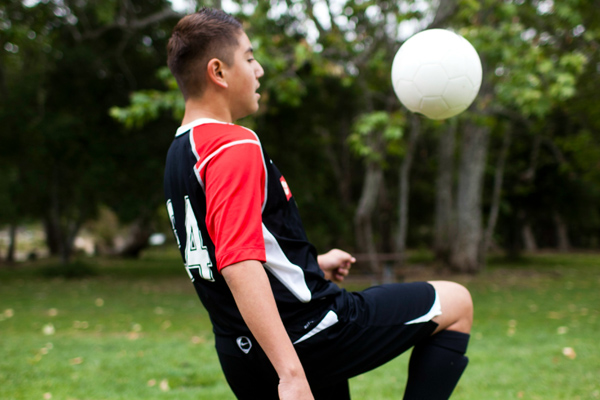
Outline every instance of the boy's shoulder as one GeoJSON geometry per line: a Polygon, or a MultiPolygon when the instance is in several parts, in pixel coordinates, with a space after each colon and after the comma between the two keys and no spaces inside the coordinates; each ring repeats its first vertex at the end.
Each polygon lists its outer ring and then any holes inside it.
{"type": "Polygon", "coordinates": [[[264,156],[261,143],[257,135],[251,130],[242,126],[218,121],[205,119],[206,120],[197,120],[178,129],[177,134],[180,138],[188,142],[188,147],[194,155],[201,168],[205,166],[208,162],[218,156],[221,161],[225,159],[239,167],[240,163],[247,162],[256,158],[262,165],[264,161],[264,156]]]}

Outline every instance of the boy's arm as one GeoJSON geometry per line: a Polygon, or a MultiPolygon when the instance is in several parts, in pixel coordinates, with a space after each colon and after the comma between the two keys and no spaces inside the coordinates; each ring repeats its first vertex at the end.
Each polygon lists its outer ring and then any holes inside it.
{"type": "Polygon", "coordinates": [[[279,377],[279,393],[280,399],[308,400],[313,398],[302,366],[291,341],[285,329],[277,308],[269,280],[263,266],[259,261],[249,260],[226,266],[221,272],[227,283],[233,295],[242,317],[273,365],[279,377]]]}

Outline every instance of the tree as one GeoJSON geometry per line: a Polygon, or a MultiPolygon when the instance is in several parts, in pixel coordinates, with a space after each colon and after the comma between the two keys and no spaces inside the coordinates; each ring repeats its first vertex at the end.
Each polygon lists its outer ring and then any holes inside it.
{"type": "MultiPolygon", "coordinates": [[[[355,122],[354,131],[349,140],[355,153],[364,159],[365,172],[361,194],[354,217],[354,224],[355,234],[359,249],[365,249],[367,254],[370,268],[373,273],[379,276],[383,273],[378,256],[374,231],[373,218],[383,186],[384,170],[390,168],[385,156],[395,151],[400,152],[402,148],[400,140],[403,136],[403,128],[405,124],[404,115],[400,113],[391,114],[381,111],[361,115],[355,122]]],[[[418,126],[417,129],[411,129],[411,137],[417,137],[419,130],[418,126]]],[[[406,196],[403,201],[408,201],[406,196]]]]}
{"type": "MultiPolygon", "coordinates": [[[[486,117],[467,121],[463,133],[457,204],[457,230],[450,258],[452,267],[457,270],[474,271],[481,269],[485,255],[484,229],[482,224],[481,209],[483,174],[487,152],[489,130],[498,123],[500,116],[516,116],[517,121],[531,119],[543,120],[556,105],[574,95],[576,78],[581,72],[586,60],[579,50],[565,51],[555,44],[562,40],[560,31],[552,34],[539,28],[548,26],[548,18],[567,26],[574,22],[560,13],[545,12],[541,3],[529,2],[519,5],[512,2],[483,2],[479,3],[463,2],[465,7],[461,7],[456,21],[465,26],[461,31],[478,49],[484,65],[484,84],[475,106],[476,112],[486,117]]],[[[495,190],[493,210],[497,212],[500,190],[495,190]]],[[[491,236],[494,227],[490,225],[487,236],[491,236]]],[[[489,222],[496,223],[494,217],[489,222]]]]}
{"type": "MultiPolygon", "coordinates": [[[[597,29],[591,28],[597,12],[590,4],[575,0],[555,3],[528,0],[472,2],[467,0],[432,2],[349,1],[344,3],[291,0],[267,2],[233,2],[233,13],[243,20],[251,20],[247,27],[267,76],[263,79],[261,112],[242,122],[258,131],[266,148],[299,191],[295,191],[312,240],[323,246],[351,242],[348,232],[355,232],[355,250],[372,254],[406,248],[417,236],[412,221],[421,226],[435,222],[421,209],[430,203],[422,201],[408,212],[408,200],[431,195],[436,191],[427,176],[410,173],[416,164],[419,174],[429,173],[427,165],[410,161],[417,158],[433,165],[433,157],[423,156],[432,147],[432,133],[439,138],[440,147],[435,238],[435,249],[456,271],[477,272],[483,267],[487,249],[492,242],[508,247],[527,225],[534,234],[543,217],[540,209],[556,210],[566,227],[582,218],[565,205],[578,200],[593,205],[594,189],[582,190],[585,181],[595,188],[598,184],[593,163],[597,147],[593,132],[598,129],[598,118],[593,117],[593,90],[582,81],[597,82],[597,29]],[[408,25],[412,31],[428,27],[452,28],[473,43],[484,63],[484,86],[472,109],[442,124],[421,120],[421,130],[407,130],[409,118],[394,96],[389,80],[389,67],[408,25]],[[552,180],[570,188],[569,196],[552,187],[552,180]],[[422,132],[417,136],[403,135],[403,132],[422,132]],[[419,152],[415,152],[416,137],[420,138],[419,152]],[[389,213],[388,204],[399,204],[389,213]],[[541,208],[539,198],[548,198],[541,208]],[[332,204],[340,205],[333,213],[332,204]]],[[[168,71],[162,70],[160,79],[168,83],[167,89],[136,91],[127,107],[112,109],[112,115],[131,127],[140,126],[173,111],[180,116],[184,104],[168,71]]],[[[374,271],[380,265],[371,256],[374,271]]]]}
{"type": "MultiPolygon", "coordinates": [[[[178,17],[166,1],[153,1],[138,5],[123,0],[99,3],[86,2],[39,2],[30,7],[14,0],[2,9],[3,22],[11,35],[3,45],[14,53],[4,56],[11,59],[2,75],[8,92],[15,96],[6,100],[11,102],[12,116],[3,115],[3,120],[14,121],[10,139],[14,153],[14,165],[18,165],[18,194],[10,202],[19,205],[18,217],[42,218],[47,229],[49,248],[66,263],[71,257],[74,240],[83,223],[94,216],[99,205],[132,195],[138,202],[155,208],[158,203],[154,200],[149,202],[139,176],[128,175],[126,179],[121,179],[123,162],[137,157],[139,167],[155,164],[137,138],[127,137],[107,113],[109,106],[126,100],[128,92],[138,86],[156,85],[155,70],[163,62],[165,30],[160,27],[161,21],[178,17]],[[120,193],[114,181],[127,180],[128,189],[120,193]],[[129,150],[126,154],[114,150],[125,147],[129,150]]],[[[160,173],[156,166],[152,172],[160,173]]]]}
{"type": "Polygon", "coordinates": [[[436,183],[434,235],[433,248],[436,259],[441,260],[445,263],[449,263],[452,239],[454,235],[454,203],[453,199],[454,167],[454,160],[456,151],[455,144],[456,140],[457,120],[454,117],[438,135],[437,153],[438,163],[436,183]]]}
{"type": "Polygon", "coordinates": [[[14,254],[17,226],[24,221],[38,216],[38,204],[33,193],[39,185],[30,174],[33,153],[38,151],[30,145],[36,143],[37,131],[45,111],[44,105],[46,93],[43,86],[47,79],[48,72],[53,68],[54,55],[50,44],[56,37],[52,24],[46,21],[52,18],[52,10],[48,5],[42,4],[34,8],[24,7],[21,1],[9,1],[0,6],[0,79],[0,119],[3,127],[0,131],[0,211],[0,222],[9,224],[10,240],[7,261],[14,261],[14,254]]]}

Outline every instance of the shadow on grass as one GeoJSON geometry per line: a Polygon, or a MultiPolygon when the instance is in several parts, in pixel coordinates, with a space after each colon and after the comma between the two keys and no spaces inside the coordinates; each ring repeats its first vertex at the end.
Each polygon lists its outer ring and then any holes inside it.
{"type": "Polygon", "coordinates": [[[45,278],[55,278],[76,279],[80,279],[98,276],[99,274],[98,268],[94,265],[78,260],[67,263],[54,263],[42,266],[38,271],[39,275],[45,278]]]}

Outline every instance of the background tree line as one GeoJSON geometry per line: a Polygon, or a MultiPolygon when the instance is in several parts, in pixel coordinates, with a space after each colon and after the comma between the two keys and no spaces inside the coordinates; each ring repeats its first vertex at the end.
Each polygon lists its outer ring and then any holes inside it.
{"type": "MultiPolygon", "coordinates": [[[[266,73],[261,82],[261,111],[239,123],[256,130],[268,151],[289,180],[311,239],[321,249],[336,245],[364,255],[372,272],[381,273],[381,254],[393,253],[402,265],[406,248],[424,247],[433,249],[439,261],[458,271],[475,272],[484,268],[485,255],[492,247],[512,254],[540,248],[597,248],[599,237],[600,144],[596,135],[600,127],[598,86],[600,73],[598,3],[580,0],[521,0],[315,1],[311,0],[229,1],[198,4],[224,8],[243,21],[266,73]],[[475,104],[466,113],[446,121],[434,122],[408,113],[397,101],[390,83],[391,60],[404,40],[419,29],[450,28],[467,37],[479,52],[484,68],[484,83],[475,104]]],[[[163,159],[183,111],[183,102],[165,65],[165,44],[179,16],[165,0],[139,2],[127,1],[54,0],[29,3],[11,0],[0,6],[0,117],[2,122],[0,154],[0,222],[13,228],[27,221],[43,221],[49,250],[68,262],[76,233],[104,207],[110,209],[131,228],[129,245],[122,249],[123,254],[138,255],[152,232],[165,229],[162,193],[163,159]]]]}

